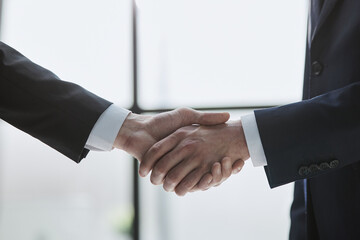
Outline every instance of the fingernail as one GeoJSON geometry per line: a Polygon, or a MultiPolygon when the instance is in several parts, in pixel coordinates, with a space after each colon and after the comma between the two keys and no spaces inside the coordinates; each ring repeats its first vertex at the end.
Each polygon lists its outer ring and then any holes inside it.
{"type": "Polygon", "coordinates": [[[173,189],[170,187],[165,188],[164,186],[165,191],[169,192],[173,192],[173,189]]]}
{"type": "Polygon", "coordinates": [[[171,184],[173,185],[170,185],[170,191],[172,192],[176,191],[175,190],[176,185],[175,184],[171,184]]]}
{"type": "Polygon", "coordinates": [[[147,173],[146,171],[142,170],[140,170],[139,173],[141,177],[146,177],[147,173]]]}
{"type": "Polygon", "coordinates": [[[241,170],[241,168],[236,168],[238,169],[234,170],[234,174],[236,174],[240,172],[241,170]]]}

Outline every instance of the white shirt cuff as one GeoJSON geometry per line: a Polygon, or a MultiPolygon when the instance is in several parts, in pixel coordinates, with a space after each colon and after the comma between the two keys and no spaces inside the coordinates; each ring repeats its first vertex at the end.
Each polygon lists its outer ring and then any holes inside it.
{"type": "Polygon", "coordinates": [[[262,143],[260,137],[255,115],[256,114],[252,113],[241,117],[242,124],[248,148],[252,162],[254,167],[265,166],[267,166],[267,162],[262,143]]]}
{"type": "Polygon", "coordinates": [[[99,118],[95,124],[92,130],[86,143],[85,148],[90,150],[101,151],[109,151],[113,149],[113,145],[117,135],[123,123],[127,117],[130,111],[117,106],[113,104],[105,110],[99,118]]]}

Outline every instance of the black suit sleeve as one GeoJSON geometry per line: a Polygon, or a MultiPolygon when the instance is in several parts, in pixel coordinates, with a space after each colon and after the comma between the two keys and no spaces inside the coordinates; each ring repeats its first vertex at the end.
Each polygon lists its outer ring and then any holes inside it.
{"type": "Polygon", "coordinates": [[[310,178],[319,174],[330,172],[356,162],[360,160],[360,81],[345,87],[311,99],[300,102],[279,107],[255,111],[256,120],[268,165],[265,169],[271,188],[294,181],[299,179],[310,178]]]}
{"type": "Polygon", "coordinates": [[[87,155],[88,150],[84,148],[88,137],[99,116],[112,104],[75,84],[63,81],[51,72],[35,64],[15,50],[0,41],[0,118],[36,138],[75,161],[78,162],[87,155]]]}

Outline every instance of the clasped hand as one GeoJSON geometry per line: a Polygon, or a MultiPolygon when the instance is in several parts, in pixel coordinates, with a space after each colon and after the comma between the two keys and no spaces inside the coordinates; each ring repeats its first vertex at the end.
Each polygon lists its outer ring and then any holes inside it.
{"type": "Polygon", "coordinates": [[[162,184],[166,191],[175,191],[177,195],[182,196],[189,192],[201,190],[205,190],[213,186],[218,186],[232,174],[239,172],[242,168],[246,159],[250,158],[240,120],[238,121],[227,122],[229,118],[229,113],[205,113],[186,108],[181,108],[170,112],[163,113],[153,116],[146,116],[131,114],[128,116],[118,134],[114,146],[124,150],[136,157],[140,162],[139,174],[144,177],[151,172],[150,179],[152,183],[157,185],[162,184]]]}

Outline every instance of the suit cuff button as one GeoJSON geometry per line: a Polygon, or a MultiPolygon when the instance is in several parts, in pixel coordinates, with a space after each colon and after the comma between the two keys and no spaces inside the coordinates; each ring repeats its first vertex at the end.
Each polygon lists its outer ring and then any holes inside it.
{"type": "Polygon", "coordinates": [[[298,172],[300,176],[307,176],[310,172],[309,168],[304,166],[302,168],[301,166],[298,172]]]}
{"type": "Polygon", "coordinates": [[[332,161],[331,161],[329,165],[331,167],[329,168],[334,168],[338,167],[339,163],[339,160],[334,160],[332,161]]]}
{"type": "Polygon", "coordinates": [[[323,65],[318,61],[314,61],[312,64],[312,71],[315,76],[320,76],[323,70],[323,65]]]}
{"type": "Polygon", "coordinates": [[[320,170],[319,166],[315,164],[313,164],[309,166],[309,169],[310,173],[314,173],[320,170]]]}
{"type": "Polygon", "coordinates": [[[326,162],[324,162],[320,164],[320,170],[326,170],[330,168],[330,165],[326,162]]]}

